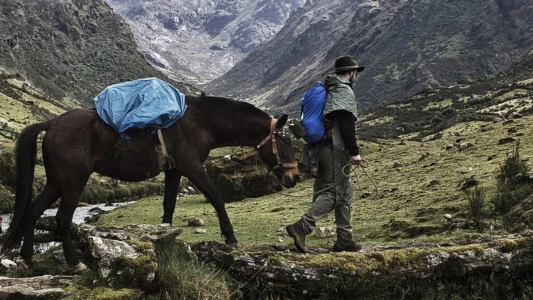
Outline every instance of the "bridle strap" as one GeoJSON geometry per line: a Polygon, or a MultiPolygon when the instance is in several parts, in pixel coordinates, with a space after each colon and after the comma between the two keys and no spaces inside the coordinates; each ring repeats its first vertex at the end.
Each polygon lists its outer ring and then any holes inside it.
{"type": "Polygon", "coordinates": [[[259,149],[265,144],[267,143],[265,142],[269,142],[268,141],[272,136],[274,132],[275,131],[271,130],[270,134],[258,144],[259,145],[255,147],[258,149],[259,149]]]}
{"type": "Polygon", "coordinates": [[[277,160],[277,164],[278,166],[282,164],[281,161],[277,147],[276,142],[276,138],[275,133],[271,135],[272,143],[272,151],[274,155],[275,155],[277,160]]]}
{"type": "Polygon", "coordinates": [[[274,166],[272,170],[274,170],[278,168],[295,168],[299,167],[297,162],[287,163],[282,163],[279,154],[277,147],[276,140],[275,135],[276,137],[276,133],[275,130],[271,130],[268,136],[263,139],[256,148],[259,149],[263,146],[271,139],[272,141],[272,153],[276,156],[277,164],[278,165],[274,166]]]}
{"type": "Polygon", "coordinates": [[[286,163],[280,164],[276,166],[275,165],[273,169],[276,169],[281,167],[286,168],[296,168],[298,167],[298,163],[296,162],[292,163],[286,163]]]}

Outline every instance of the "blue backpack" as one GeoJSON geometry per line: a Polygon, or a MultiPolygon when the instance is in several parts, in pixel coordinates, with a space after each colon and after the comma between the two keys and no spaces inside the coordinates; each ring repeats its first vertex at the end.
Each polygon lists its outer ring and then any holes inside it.
{"type": "Polygon", "coordinates": [[[304,94],[301,100],[300,121],[306,132],[304,139],[308,144],[316,143],[321,141],[325,133],[325,129],[323,117],[323,113],[326,102],[326,90],[325,85],[321,82],[319,82],[304,94]]]}

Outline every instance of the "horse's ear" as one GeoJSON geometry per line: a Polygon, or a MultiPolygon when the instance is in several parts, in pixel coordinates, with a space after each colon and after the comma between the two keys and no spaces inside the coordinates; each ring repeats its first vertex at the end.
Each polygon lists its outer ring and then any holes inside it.
{"type": "Polygon", "coordinates": [[[288,115],[286,114],[284,114],[277,120],[276,125],[276,129],[281,129],[286,123],[288,119],[288,115]]]}

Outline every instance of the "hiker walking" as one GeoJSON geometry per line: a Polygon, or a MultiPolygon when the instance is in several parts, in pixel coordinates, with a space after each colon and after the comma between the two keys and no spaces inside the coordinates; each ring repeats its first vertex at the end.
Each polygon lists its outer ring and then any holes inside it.
{"type": "Polygon", "coordinates": [[[307,252],[305,245],[306,236],[311,233],[316,226],[316,221],[324,217],[331,211],[335,210],[335,221],[337,228],[337,239],[332,250],[336,252],[347,251],[359,251],[362,247],[354,241],[352,233],[351,216],[352,188],[349,172],[350,168],[343,168],[351,163],[357,165],[361,163],[361,158],[355,136],[355,123],[357,116],[357,110],[355,97],[352,87],[357,73],[363,71],[365,67],[360,67],[353,56],[342,56],[335,60],[335,73],[327,75],[325,82],[327,97],[323,113],[324,117],[325,131],[324,137],[318,142],[313,144],[306,144],[301,162],[310,165],[315,179],[313,187],[314,194],[312,205],[299,221],[286,227],[287,232],[294,240],[294,244],[300,252],[307,252]]]}

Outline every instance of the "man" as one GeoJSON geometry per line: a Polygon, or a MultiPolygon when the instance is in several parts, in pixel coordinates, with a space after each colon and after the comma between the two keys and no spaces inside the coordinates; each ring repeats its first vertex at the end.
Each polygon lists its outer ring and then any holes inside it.
{"type": "Polygon", "coordinates": [[[307,145],[301,162],[310,164],[316,178],[313,186],[314,195],[312,205],[299,221],[286,227],[287,232],[294,240],[294,244],[300,252],[307,252],[305,245],[305,237],[311,233],[316,226],[316,221],[323,218],[331,211],[335,210],[335,221],[337,228],[337,240],[332,248],[334,252],[348,251],[355,252],[360,250],[361,246],[353,240],[351,218],[352,185],[349,174],[350,168],[345,166],[351,164],[358,165],[361,161],[355,135],[355,123],[357,116],[357,110],[355,96],[352,87],[357,73],[363,71],[365,67],[360,67],[352,56],[342,56],[335,60],[335,74],[330,74],[326,77],[325,82],[327,93],[327,99],[324,111],[324,118],[327,133],[321,142],[315,144],[307,145]]]}

